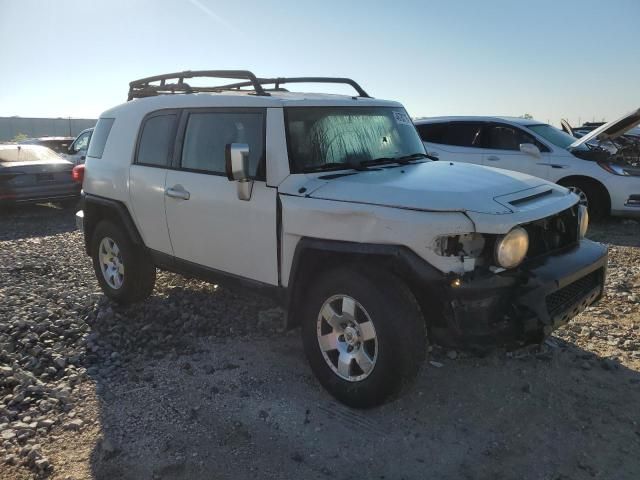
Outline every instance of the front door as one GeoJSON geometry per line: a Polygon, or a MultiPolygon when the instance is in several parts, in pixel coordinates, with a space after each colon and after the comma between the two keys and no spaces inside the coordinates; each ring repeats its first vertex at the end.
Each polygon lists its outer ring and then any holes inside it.
{"type": "Polygon", "coordinates": [[[549,157],[548,149],[533,137],[520,129],[511,125],[495,123],[485,127],[484,142],[485,146],[483,163],[487,166],[516,171],[547,179],[550,174],[549,157]],[[539,157],[520,151],[520,145],[526,143],[535,144],[540,150],[539,157]]]}
{"type": "Polygon", "coordinates": [[[178,140],[180,153],[177,166],[166,174],[165,203],[167,223],[175,258],[227,273],[273,285],[278,285],[277,239],[276,230],[277,189],[265,185],[265,109],[194,109],[183,114],[178,140]],[[249,145],[250,174],[255,178],[251,200],[238,199],[236,182],[229,181],[225,174],[225,146],[231,143],[244,143],[249,145]]]}

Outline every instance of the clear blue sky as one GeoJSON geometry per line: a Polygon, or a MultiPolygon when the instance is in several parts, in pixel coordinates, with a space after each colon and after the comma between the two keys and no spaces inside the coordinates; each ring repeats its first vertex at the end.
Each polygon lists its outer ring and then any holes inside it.
{"type": "Polygon", "coordinates": [[[102,111],[125,100],[130,79],[185,69],[248,68],[260,76],[328,75],[354,77],[372,96],[401,100],[412,116],[467,114],[521,115],[526,112],[541,120],[556,123],[564,116],[573,122],[616,117],[640,105],[640,0],[626,0],[448,1],[307,1],[121,0],[0,0],[0,115],[97,117],[102,111]]]}

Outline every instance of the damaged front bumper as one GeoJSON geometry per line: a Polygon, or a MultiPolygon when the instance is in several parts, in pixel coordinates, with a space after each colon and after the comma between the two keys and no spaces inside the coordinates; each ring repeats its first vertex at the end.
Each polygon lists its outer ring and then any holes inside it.
{"type": "Polygon", "coordinates": [[[528,261],[515,270],[460,279],[445,286],[444,324],[433,328],[432,336],[438,344],[467,348],[484,348],[497,345],[520,345],[539,341],[552,331],[565,323],[602,297],[606,274],[607,250],[604,245],[583,239],[579,244],[563,251],[528,261]]]}

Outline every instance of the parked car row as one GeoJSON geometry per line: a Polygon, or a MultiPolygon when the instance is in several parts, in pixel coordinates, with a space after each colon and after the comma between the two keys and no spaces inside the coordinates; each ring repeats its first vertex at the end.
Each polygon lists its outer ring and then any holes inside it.
{"type": "Polygon", "coordinates": [[[66,160],[49,148],[38,145],[0,145],[0,205],[45,202],[60,202],[64,203],[77,202],[81,188],[81,184],[73,180],[72,175],[73,164],[66,160]]]}
{"type": "Polygon", "coordinates": [[[570,164],[574,155],[558,142],[573,143],[547,126],[497,119],[439,119],[417,125],[429,140],[427,152],[415,126],[401,103],[372,98],[354,80],[342,78],[259,78],[249,71],[188,71],[131,81],[128,101],[101,114],[87,153],[83,205],[76,218],[101,288],[110,299],[123,304],[142,301],[153,292],[157,268],[274,295],[287,312],[287,327],[300,326],[308,362],[322,385],[339,400],[355,407],[369,407],[386,401],[414,378],[428,353],[428,341],[457,348],[485,349],[497,345],[515,346],[540,341],[602,296],[607,264],[606,246],[585,239],[589,214],[577,195],[551,181],[542,164],[570,164]],[[304,82],[348,84],[356,90],[353,96],[288,92],[282,85],[304,82]],[[195,77],[243,80],[221,86],[191,86],[186,82],[195,77]],[[533,164],[533,176],[488,165],[520,167],[516,156],[533,164]]]}
{"type": "Polygon", "coordinates": [[[30,203],[53,202],[76,204],[80,194],[86,156],[93,129],[83,130],[77,137],[43,137],[26,139],[16,144],[0,144],[0,205],[9,205],[30,203]]]}

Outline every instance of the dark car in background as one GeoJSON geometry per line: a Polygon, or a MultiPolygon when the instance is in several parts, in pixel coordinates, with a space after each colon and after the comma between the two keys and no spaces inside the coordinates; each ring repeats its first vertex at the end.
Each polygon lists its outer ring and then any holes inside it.
{"type": "Polygon", "coordinates": [[[28,203],[51,202],[74,203],[78,199],[82,185],[72,179],[73,164],[64,159],[49,148],[37,145],[0,145],[0,205],[28,203]]]}
{"type": "Polygon", "coordinates": [[[54,136],[44,136],[46,137],[33,138],[29,138],[19,142],[22,145],[40,145],[49,148],[59,154],[66,154],[69,152],[69,148],[76,137],[54,136]]]}

